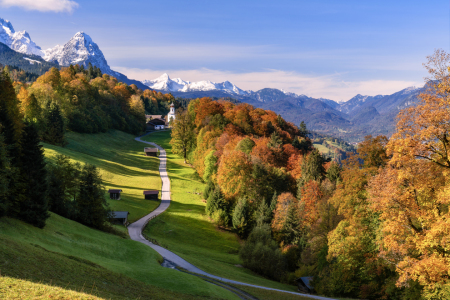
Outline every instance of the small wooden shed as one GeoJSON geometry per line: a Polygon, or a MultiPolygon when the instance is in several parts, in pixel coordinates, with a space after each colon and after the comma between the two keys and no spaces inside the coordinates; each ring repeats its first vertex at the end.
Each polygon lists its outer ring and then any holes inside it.
{"type": "Polygon", "coordinates": [[[147,147],[145,148],[144,149],[145,156],[155,156],[156,158],[158,151],[158,149],[156,148],[147,147]]]}
{"type": "Polygon", "coordinates": [[[314,289],[312,285],[311,284],[312,279],[313,281],[313,277],[300,277],[295,280],[295,283],[296,281],[298,287],[298,291],[301,292],[305,293],[310,294],[314,292],[314,289]]]}
{"type": "Polygon", "coordinates": [[[126,225],[128,222],[127,217],[128,219],[129,212],[127,211],[112,211],[110,215],[110,219],[111,223],[120,224],[126,225]]]}
{"type": "Polygon", "coordinates": [[[109,189],[108,192],[110,195],[110,199],[116,200],[120,200],[120,193],[123,191],[120,189],[109,189]]]}
{"type": "Polygon", "coordinates": [[[147,190],[143,192],[143,193],[145,197],[145,199],[150,200],[158,200],[159,192],[159,190],[147,190]]]}

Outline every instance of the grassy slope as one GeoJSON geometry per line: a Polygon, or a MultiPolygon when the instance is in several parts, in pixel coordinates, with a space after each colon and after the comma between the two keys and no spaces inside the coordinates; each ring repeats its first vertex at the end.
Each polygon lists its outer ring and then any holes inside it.
{"type": "Polygon", "coordinates": [[[65,289],[59,287],[40,283],[36,283],[9,277],[0,277],[0,299],[49,299],[49,298],[56,299],[76,299],[95,300],[104,299],[82,292],[78,292],[65,289]]]}
{"type": "Polygon", "coordinates": [[[330,150],[321,144],[313,144],[314,148],[317,148],[315,149],[320,150],[318,151],[323,154],[327,154],[331,151],[330,150]]]}
{"type": "Polygon", "coordinates": [[[93,294],[115,299],[152,297],[163,299],[175,299],[181,296],[193,299],[199,296],[234,299],[229,293],[212,285],[208,284],[196,277],[174,270],[161,267],[158,262],[160,256],[146,245],[133,241],[92,229],[54,214],[48,220],[45,228],[41,230],[17,220],[6,218],[0,219],[0,268],[3,276],[14,277],[29,281],[56,285],[65,289],[88,292],[93,294]],[[183,294],[197,295],[192,297],[183,294]]]}
{"type": "Polygon", "coordinates": [[[51,160],[57,154],[63,154],[69,156],[75,161],[93,164],[99,167],[106,188],[123,189],[121,200],[109,200],[109,194],[104,194],[108,199],[111,209],[119,211],[130,211],[129,220],[132,222],[142,217],[152,211],[159,205],[159,201],[153,201],[145,200],[143,194],[143,190],[150,189],[161,189],[161,181],[159,175],[159,159],[155,157],[147,157],[143,155],[144,144],[134,141],[134,136],[118,131],[110,131],[112,132],[101,134],[83,134],[71,133],[67,134],[69,143],[65,148],[58,147],[44,143],[46,157],[51,160]]]}
{"type": "Polygon", "coordinates": [[[242,263],[238,257],[239,239],[232,233],[218,230],[210,221],[205,214],[205,205],[201,196],[193,193],[203,191],[204,185],[194,170],[184,164],[182,159],[170,152],[170,132],[158,132],[145,137],[144,140],[156,142],[167,150],[169,176],[171,181],[172,197],[172,203],[166,212],[149,223],[146,229],[145,233],[164,245],[167,245],[169,249],[205,271],[218,276],[244,282],[292,291],[296,290],[294,286],[286,285],[266,279],[244,268],[235,266],[242,263]]]}
{"type": "MultiPolygon", "coordinates": [[[[130,298],[187,299],[196,299],[200,297],[228,299],[236,299],[235,295],[223,289],[207,283],[196,277],[177,271],[161,267],[157,261],[162,258],[148,246],[89,228],[77,223],[52,214],[43,230],[38,229],[19,221],[6,218],[0,219],[0,266],[1,274],[30,281],[56,285],[60,287],[79,291],[89,287],[91,291],[107,298],[120,299],[130,298]]],[[[134,220],[146,214],[159,204],[155,201],[143,200],[142,189],[159,187],[160,181],[157,171],[158,161],[154,158],[145,157],[141,154],[143,150],[142,144],[134,141],[133,136],[116,131],[105,134],[90,135],[68,134],[69,145],[65,148],[45,145],[45,154],[51,159],[57,153],[71,156],[76,161],[92,163],[99,167],[108,187],[120,187],[124,189],[123,201],[110,200],[113,209],[130,211],[134,220]]]]}

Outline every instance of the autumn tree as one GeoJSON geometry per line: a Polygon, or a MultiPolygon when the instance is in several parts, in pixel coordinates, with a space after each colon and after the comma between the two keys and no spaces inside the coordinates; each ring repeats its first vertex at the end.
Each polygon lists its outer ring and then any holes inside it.
{"type": "Polygon", "coordinates": [[[177,115],[172,130],[171,134],[172,140],[171,138],[170,144],[172,145],[172,149],[173,153],[181,155],[184,159],[184,163],[186,163],[187,154],[190,150],[193,144],[194,132],[194,125],[189,115],[186,111],[177,115]]]}
{"type": "Polygon", "coordinates": [[[217,178],[219,186],[222,188],[225,197],[230,198],[235,198],[233,197],[244,195],[246,191],[251,184],[252,178],[251,176],[252,172],[252,164],[248,156],[244,152],[234,150],[229,153],[222,156],[218,171],[217,178]]]}
{"type": "Polygon", "coordinates": [[[426,67],[430,75],[427,81],[426,90],[419,95],[419,103],[400,112],[395,132],[387,145],[387,155],[392,157],[384,170],[372,181],[370,191],[373,197],[372,204],[374,209],[380,212],[380,218],[383,222],[380,246],[382,250],[380,256],[396,266],[396,270],[400,276],[397,282],[398,287],[407,286],[416,280],[424,287],[424,297],[428,299],[449,298],[450,250],[448,239],[450,232],[450,221],[448,217],[450,202],[450,191],[448,187],[450,166],[450,140],[449,136],[450,120],[450,75],[449,71],[450,55],[439,49],[428,60],[426,67]]]}

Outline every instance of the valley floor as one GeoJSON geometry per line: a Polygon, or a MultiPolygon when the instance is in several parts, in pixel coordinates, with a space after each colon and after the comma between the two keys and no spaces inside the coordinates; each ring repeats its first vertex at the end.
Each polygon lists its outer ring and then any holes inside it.
{"type": "MultiPolygon", "coordinates": [[[[32,299],[99,299],[182,299],[239,299],[233,293],[188,274],[160,266],[161,256],[147,246],[131,240],[92,229],[52,213],[44,229],[38,229],[20,221],[8,218],[0,218],[0,275],[0,298],[15,299],[27,298],[32,299]]],[[[240,241],[234,234],[215,227],[204,214],[205,204],[200,197],[204,185],[194,170],[169,151],[170,132],[158,132],[147,138],[168,149],[168,169],[172,187],[172,203],[166,212],[152,221],[145,232],[177,254],[205,271],[215,275],[254,284],[280,289],[295,291],[295,287],[267,280],[242,267],[238,255],[240,241]]],[[[135,141],[133,136],[116,131],[103,134],[89,135],[69,133],[68,138],[69,144],[65,148],[44,144],[46,156],[50,162],[58,154],[68,155],[75,161],[94,164],[99,167],[107,188],[123,188],[122,200],[108,200],[112,209],[130,211],[130,220],[134,221],[147,214],[159,205],[159,201],[143,200],[143,189],[158,189],[162,186],[158,171],[159,159],[152,157],[144,157],[143,152],[144,145],[135,141]]],[[[280,299],[280,294],[251,290],[247,290],[261,299],[280,299]]],[[[306,299],[301,296],[292,295],[293,299],[306,299]]],[[[120,227],[124,234],[127,229],[120,227]]]]}

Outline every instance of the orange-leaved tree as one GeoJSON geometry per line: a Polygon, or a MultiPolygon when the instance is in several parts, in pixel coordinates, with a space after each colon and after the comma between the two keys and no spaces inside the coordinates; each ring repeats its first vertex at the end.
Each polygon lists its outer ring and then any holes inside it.
{"type": "Polygon", "coordinates": [[[449,135],[450,123],[450,76],[449,69],[450,55],[438,49],[432,56],[428,57],[428,62],[425,66],[431,75],[427,80],[426,90],[419,95],[419,103],[400,112],[396,130],[387,146],[387,153],[393,156],[385,170],[376,177],[371,184],[371,190],[373,207],[381,213],[380,217],[383,222],[381,244],[381,256],[394,265],[400,276],[397,282],[397,286],[404,286],[413,281],[418,281],[424,288],[424,297],[431,299],[441,299],[450,297],[450,238],[450,220],[449,216],[450,198],[449,182],[450,178],[450,139],[449,135]]]}

